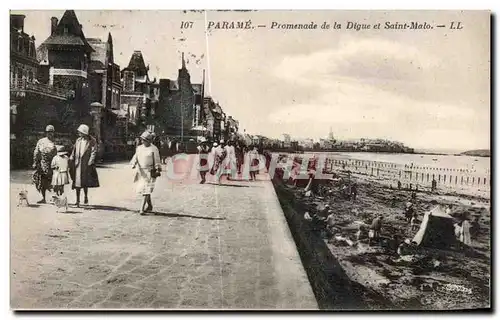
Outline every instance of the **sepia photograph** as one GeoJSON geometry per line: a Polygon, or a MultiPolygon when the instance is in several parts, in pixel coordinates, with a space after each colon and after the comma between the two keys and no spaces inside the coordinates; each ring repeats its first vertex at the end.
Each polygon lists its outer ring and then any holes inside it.
{"type": "Polygon", "coordinates": [[[16,311],[50,310],[273,311],[492,311],[491,90],[492,12],[483,10],[74,10],[70,8],[55,10],[10,10],[10,196],[10,309],[16,311]]]}

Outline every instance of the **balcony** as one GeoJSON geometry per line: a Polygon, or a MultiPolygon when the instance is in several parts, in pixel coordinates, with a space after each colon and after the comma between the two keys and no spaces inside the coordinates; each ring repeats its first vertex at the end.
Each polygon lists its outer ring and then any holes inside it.
{"type": "Polygon", "coordinates": [[[51,68],[50,70],[50,74],[54,76],[74,76],[81,77],[87,79],[87,72],[83,70],[73,69],[59,69],[51,68]]]}
{"type": "Polygon", "coordinates": [[[19,81],[15,82],[11,82],[10,87],[10,92],[18,97],[24,97],[28,92],[31,93],[39,94],[63,100],[67,99],[74,95],[74,91],[60,88],[56,88],[45,84],[26,82],[28,81],[19,81]]]}

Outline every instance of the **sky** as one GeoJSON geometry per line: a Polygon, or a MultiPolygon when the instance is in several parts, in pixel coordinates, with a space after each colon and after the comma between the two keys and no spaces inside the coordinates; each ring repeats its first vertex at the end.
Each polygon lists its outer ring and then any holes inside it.
{"type": "MultiPolygon", "coordinates": [[[[225,112],[240,121],[240,128],[250,133],[279,138],[286,132],[294,138],[324,138],[331,130],[338,139],[381,138],[400,141],[414,148],[443,149],[473,149],[490,147],[490,14],[483,11],[288,11],[219,12],[145,11],[76,11],[76,13],[86,36],[106,39],[109,31],[113,37],[115,61],[124,69],[134,50],[141,50],[150,70],[150,78],[176,78],[180,63],[181,52],[185,52],[192,83],[200,83],[205,68],[207,94],[219,101],[225,112]],[[353,22],[369,25],[411,21],[426,22],[432,25],[443,24],[447,27],[427,30],[346,30],[346,23],[353,22]],[[206,30],[206,21],[244,21],[251,20],[254,26],[267,25],[249,30],[206,30]],[[269,28],[273,21],[279,23],[317,23],[317,30],[286,30],[269,28]],[[322,22],[342,24],[340,30],[322,30],[322,22]],[[460,21],[464,29],[452,30],[448,27],[452,21],[460,21]],[[193,28],[181,29],[181,21],[193,21],[193,28]]],[[[64,11],[15,11],[26,15],[25,32],[35,35],[37,47],[50,35],[50,17],[62,18],[64,11]]]]}

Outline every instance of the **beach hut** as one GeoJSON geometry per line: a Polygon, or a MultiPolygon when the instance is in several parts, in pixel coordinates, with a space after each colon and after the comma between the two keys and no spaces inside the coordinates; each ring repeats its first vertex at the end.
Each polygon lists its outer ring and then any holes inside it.
{"type": "Polygon", "coordinates": [[[433,247],[447,249],[457,244],[457,240],[455,233],[454,218],[445,212],[445,210],[440,206],[436,206],[425,214],[419,229],[413,240],[417,245],[428,247],[433,247]]]}

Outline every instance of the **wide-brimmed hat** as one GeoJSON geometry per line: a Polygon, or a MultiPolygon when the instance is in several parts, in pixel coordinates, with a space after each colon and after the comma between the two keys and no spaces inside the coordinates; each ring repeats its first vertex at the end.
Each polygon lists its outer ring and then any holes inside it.
{"type": "Polygon", "coordinates": [[[48,132],[55,132],[55,129],[53,125],[47,125],[45,131],[48,132]]]}
{"type": "Polygon", "coordinates": [[[213,145],[215,147],[219,146],[218,145],[217,142],[214,142],[213,145]]]}
{"type": "Polygon", "coordinates": [[[140,138],[149,142],[151,141],[152,136],[150,132],[146,131],[142,133],[140,137],[140,138]]]}
{"type": "Polygon", "coordinates": [[[88,135],[89,135],[89,127],[87,125],[83,124],[82,124],[78,127],[77,131],[83,134],[88,135]]]}

